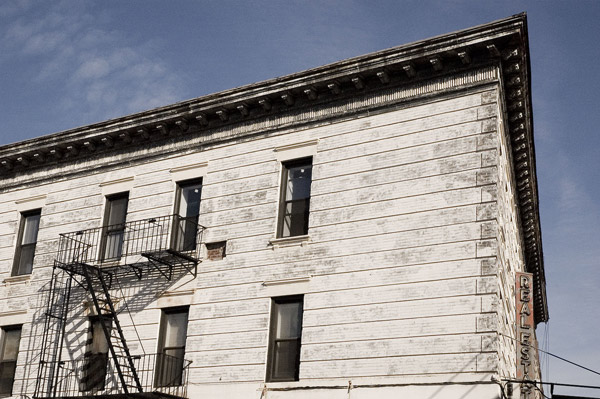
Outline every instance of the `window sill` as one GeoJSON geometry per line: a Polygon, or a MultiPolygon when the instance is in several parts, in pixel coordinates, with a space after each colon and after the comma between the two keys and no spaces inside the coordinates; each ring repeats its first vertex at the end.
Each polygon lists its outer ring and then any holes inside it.
{"type": "Polygon", "coordinates": [[[31,278],[31,274],[23,274],[25,275],[21,275],[6,277],[3,281],[3,283],[7,285],[20,284],[25,284],[30,282],[31,278]]]}
{"type": "Polygon", "coordinates": [[[300,235],[302,236],[297,236],[281,238],[273,238],[269,241],[269,245],[271,245],[273,250],[277,249],[277,248],[281,247],[298,246],[296,245],[305,246],[310,242],[310,235],[300,235]]]}

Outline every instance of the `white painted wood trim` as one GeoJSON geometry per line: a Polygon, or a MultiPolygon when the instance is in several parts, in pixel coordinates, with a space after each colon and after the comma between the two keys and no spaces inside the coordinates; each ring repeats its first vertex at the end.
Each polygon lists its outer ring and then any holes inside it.
{"type": "Polygon", "coordinates": [[[46,195],[41,195],[37,196],[31,197],[15,200],[16,208],[20,212],[24,212],[30,210],[43,208],[46,202],[46,195]]]}
{"type": "Polygon", "coordinates": [[[134,176],[129,176],[131,177],[127,177],[113,180],[105,181],[99,184],[102,189],[102,195],[106,196],[123,192],[130,192],[134,186],[134,176]]]}
{"type": "Polygon", "coordinates": [[[295,143],[278,147],[274,149],[278,161],[281,162],[313,156],[315,156],[317,152],[317,145],[319,140],[317,139],[303,142],[295,143]]]}
{"type": "Polygon", "coordinates": [[[181,306],[188,306],[192,304],[195,291],[195,289],[187,289],[189,290],[175,291],[166,291],[158,298],[157,305],[160,308],[167,308],[181,306]]]}
{"type": "Polygon", "coordinates": [[[285,247],[298,245],[301,246],[306,246],[310,241],[310,235],[301,235],[299,236],[288,237],[280,238],[273,238],[269,240],[269,244],[271,245],[273,250],[274,250],[280,247],[285,247]]]}
{"type": "Polygon", "coordinates": [[[263,282],[262,285],[263,291],[265,295],[272,298],[275,297],[304,294],[309,292],[311,278],[309,275],[304,277],[276,280],[263,282]]]}
{"type": "Polygon", "coordinates": [[[170,169],[171,179],[173,182],[177,182],[206,176],[208,167],[208,162],[200,162],[202,163],[197,163],[178,167],[170,169]]]}
{"type": "Polygon", "coordinates": [[[9,311],[0,313],[0,326],[7,326],[20,324],[24,324],[27,322],[27,318],[28,310],[23,310],[9,311]]]}

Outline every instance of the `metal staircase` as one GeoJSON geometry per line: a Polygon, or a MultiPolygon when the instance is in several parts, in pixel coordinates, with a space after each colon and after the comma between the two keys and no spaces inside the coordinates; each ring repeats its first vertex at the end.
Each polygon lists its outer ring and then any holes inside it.
{"type": "Polygon", "coordinates": [[[107,243],[106,234],[111,226],[60,234],[59,249],[54,265],[52,278],[48,287],[48,303],[45,315],[44,332],[34,398],[74,398],[78,397],[111,398],[140,398],[144,397],[163,398],[186,398],[187,370],[191,362],[179,359],[183,366],[181,383],[156,386],[155,365],[159,363],[165,355],[132,354],[126,340],[110,290],[123,278],[138,281],[145,277],[161,276],[170,281],[177,275],[188,274],[196,275],[203,226],[197,225],[197,221],[174,215],[124,223],[122,241],[118,243],[122,248],[120,259],[103,259],[107,243]],[[91,299],[93,310],[100,320],[109,355],[104,361],[104,370],[112,374],[106,383],[89,386],[83,382],[90,373],[90,359],[63,360],[65,346],[65,328],[69,319],[69,299],[77,288],[73,282],[91,299]]]}
{"type": "Polygon", "coordinates": [[[84,265],[82,268],[88,290],[92,298],[96,314],[102,318],[108,320],[108,322],[102,321],[101,325],[108,345],[109,351],[114,361],[115,368],[122,386],[123,392],[126,396],[129,392],[143,392],[141,384],[131,355],[110,296],[108,286],[103,276],[104,272],[100,269],[94,266],[84,265]]]}

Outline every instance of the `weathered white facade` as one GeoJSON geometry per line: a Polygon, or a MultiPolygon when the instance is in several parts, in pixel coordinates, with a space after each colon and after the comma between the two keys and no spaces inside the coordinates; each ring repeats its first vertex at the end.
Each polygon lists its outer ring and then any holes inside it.
{"type": "MultiPolygon", "coordinates": [[[[161,310],[189,305],[185,358],[192,361],[188,371],[187,398],[499,398],[506,379],[517,378],[515,272],[534,273],[534,304],[536,324],[547,319],[532,132],[526,18],[521,14],[498,22],[345,61],[290,76],[0,148],[0,282],[0,326],[23,325],[12,396],[62,397],[35,393],[50,281],[60,234],[104,226],[108,196],[128,192],[127,222],[176,214],[177,182],[202,179],[199,225],[204,226],[197,276],[182,272],[170,281],[152,274],[111,287],[121,325],[132,355],[158,352],[161,310]],[[272,298],[303,295],[299,381],[267,382],[272,298]],[[278,238],[283,168],[289,160],[312,158],[308,235],[278,238]],[[32,273],[14,276],[13,263],[24,213],[42,209],[32,273]],[[220,260],[207,260],[205,244],[226,241],[226,256],[220,260]]],[[[71,360],[85,356],[89,319],[94,312],[85,289],[74,284],[61,358],[71,360]]]]}

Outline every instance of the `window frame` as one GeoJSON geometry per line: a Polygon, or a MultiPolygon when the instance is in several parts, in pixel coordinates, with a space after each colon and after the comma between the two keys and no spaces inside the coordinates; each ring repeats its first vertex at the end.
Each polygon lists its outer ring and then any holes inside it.
{"type": "Polygon", "coordinates": [[[158,388],[161,387],[170,387],[183,385],[183,373],[185,358],[185,353],[187,345],[187,332],[189,324],[189,316],[190,306],[178,306],[161,309],[161,316],[159,326],[159,330],[156,362],[154,380],[154,386],[158,388]],[[183,346],[171,347],[165,347],[165,338],[167,331],[167,318],[169,314],[176,314],[179,313],[186,313],[185,334],[185,343],[183,346]],[[181,360],[181,370],[178,370],[179,374],[179,381],[164,381],[163,371],[166,363],[165,350],[172,350],[174,349],[182,349],[183,353],[183,357],[181,360]]]}
{"type": "Polygon", "coordinates": [[[122,246],[118,257],[106,258],[106,247],[108,242],[108,238],[111,233],[118,232],[122,232],[121,241],[121,246],[123,245],[124,241],[125,223],[126,225],[130,198],[128,190],[125,192],[121,192],[105,196],[105,206],[102,227],[102,233],[99,258],[100,262],[108,262],[119,261],[122,256],[122,246]],[[120,199],[126,199],[125,212],[125,216],[123,222],[118,224],[109,225],[110,215],[112,206],[111,202],[120,199]],[[113,228],[116,226],[122,226],[122,228],[113,228]]]}
{"type": "Polygon", "coordinates": [[[299,381],[301,346],[303,325],[304,307],[304,295],[297,295],[271,298],[270,319],[266,377],[266,382],[286,382],[299,381]],[[277,339],[275,330],[277,325],[277,310],[276,305],[290,303],[300,303],[299,336],[295,338],[287,338],[277,339]],[[291,341],[296,339],[297,343],[297,353],[294,366],[295,368],[295,374],[293,379],[283,378],[278,378],[275,374],[274,370],[276,353],[275,349],[278,342],[283,341],[291,341]]]}
{"type": "Polygon", "coordinates": [[[310,202],[312,194],[311,191],[312,180],[313,157],[309,155],[309,157],[298,158],[281,162],[281,171],[279,208],[277,222],[276,238],[289,238],[302,236],[308,234],[309,228],[310,202]],[[287,186],[289,174],[289,169],[302,166],[311,166],[311,179],[309,187],[309,196],[304,200],[307,202],[305,212],[305,225],[302,234],[298,234],[283,236],[284,223],[286,214],[287,203],[292,201],[287,201],[287,186]]]}
{"type": "Polygon", "coordinates": [[[202,176],[197,178],[189,179],[178,181],[176,183],[176,187],[173,216],[173,223],[171,235],[171,248],[179,251],[178,247],[179,245],[179,237],[178,228],[182,220],[187,220],[192,218],[196,218],[192,222],[196,224],[196,228],[194,246],[195,247],[181,252],[191,252],[198,249],[198,225],[200,213],[200,207],[197,215],[183,217],[180,215],[180,211],[182,191],[184,188],[196,185],[200,185],[200,197],[199,206],[201,206],[202,198],[203,180],[202,176]]]}
{"type": "Polygon", "coordinates": [[[10,392],[0,392],[0,398],[12,396],[15,378],[16,368],[18,360],[21,338],[22,340],[22,335],[23,325],[10,325],[0,327],[1,334],[0,351],[0,368],[3,369],[5,364],[10,363],[14,363],[14,371],[12,377],[12,383],[10,388],[10,392]],[[6,345],[6,331],[14,331],[16,330],[20,331],[19,332],[18,345],[16,351],[16,356],[14,360],[4,360],[4,353],[6,345]]]}
{"type": "Polygon", "coordinates": [[[19,229],[17,236],[17,244],[16,246],[11,276],[18,276],[31,274],[33,270],[33,264],[35,257],[35,250],[37,245],[39,230],[39,222],[38,224],[38,228],[35,234],[36,238],[35,242],[26,244],[23,244],[23,240],[28,217],[35,216],[39,216],[40,221],[41,223],[41,208],[39,209],[34,209],[22,212],[21,213],[19,229]],[[31,262],[31,270],[25,273],[21,272],[20,265],[22,259],[24,247],[33,247],[33,254],[31,262]]]}

